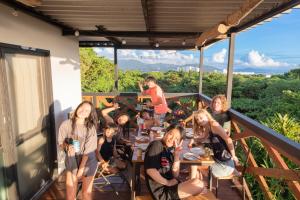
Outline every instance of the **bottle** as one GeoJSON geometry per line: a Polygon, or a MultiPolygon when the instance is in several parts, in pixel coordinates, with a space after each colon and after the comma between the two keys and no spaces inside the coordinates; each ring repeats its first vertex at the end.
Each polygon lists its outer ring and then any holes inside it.
{"type": "Polygon", "coordinates": [[[144,128],[144,120],[140,117],[138,116],[137,120],[138,130],[138,136],[140,136],[142,131],[144,128]]]}

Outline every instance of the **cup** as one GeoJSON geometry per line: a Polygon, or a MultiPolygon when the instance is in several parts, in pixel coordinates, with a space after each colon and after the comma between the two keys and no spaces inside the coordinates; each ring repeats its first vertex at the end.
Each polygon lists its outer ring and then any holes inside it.
{"type": "Polygon", "coordinates": [[[142,157],[142,150],[143,149],[139,148],[137,150],[137,157],[142,157]]]}
{"type": "Polygon", "coordinates": [[[205,157],[209,157],[210,156],[210,152],[211,152],[210,148],[206,147],[205,148],[205,157]]]}
{"type": "Polygon", "coordinates": [[[75,153],[79,153],[80,151],[80,144],[79,140],[73,140],[73,145],[75,153]]]}

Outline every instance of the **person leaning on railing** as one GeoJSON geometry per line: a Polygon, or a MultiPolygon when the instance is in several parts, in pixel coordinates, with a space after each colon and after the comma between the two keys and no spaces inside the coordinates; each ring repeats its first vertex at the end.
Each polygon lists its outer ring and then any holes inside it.
{"type": "Polygon", "coordinates": [[[226,132],[230,135],[230,117],[228,113],[228,103],[226,98],[225,95],[217,95],[212,98],[212,99],[210,107],[212,117],[224,128],[226,132]]]}
{"type": "MultiPolygon", "coordinates": [[[[222,177],[231,175],[235,169],[235,164],[239,163],[238,159],[236,156],[234,146],[232,140],[226,132],[220,125],[217,121],[214,120],[212,116],[208,112],[208,111],[204,109],[197,110],[193,114],[193,130],[194,134],[193,139],[189,142],[188,147],[191,148],[194,144],[201,145],[205,142],[211,142],[210,139],[213,135],[217,135],[224,140],[231,155],[231,159],[222,162],[217,160],[211,167],[213,173],[215,177],[222,177]]],[[[201,172],[198,171],[198,166],[194,164],[191,168],[191,172],[190,177],[193,178],[201,177],[201,172]]]]}
{"type": "Polygon", "coordinates": [[[182,146],[183,128],[178,125],[172,124],[166,129],[166,133],[161,140],[156,140],[150,143],[146,151],[145,155],[144,164],[146,183],[148,189],[153,199],[158,200],[164,199],[165,200],[177,200],[189,197],[189,196],[196,195],[206,190],[202,181],[196,178],[180,183],[177,178],[178,178],[180,170],[180,161],[179,157],[182,146]]]}
{"type": "Polygon", "coordinates": [[[66,199],[71,200],[76,199],[76,195],[78,183],[78,180],[82,179],[82,193],[83,199],[92,199],[91,195],[93,182],[95,173],[97,169],[96,148],[97,150],[97,135],[96,131],[97,123],[97,117],[93,104],[87,101],[85,101],[79,104],[71,118],[65,121],[60,125],[58,137],[58,144],[60,148],[66,152],[65,164],[66,166],[66,199]]]}

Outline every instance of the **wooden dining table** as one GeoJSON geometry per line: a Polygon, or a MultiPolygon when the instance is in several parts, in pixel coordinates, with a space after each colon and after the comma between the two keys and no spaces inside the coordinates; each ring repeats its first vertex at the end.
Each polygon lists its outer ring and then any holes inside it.
{"type": "MultiPolygon", "coordinates": [[[[131,175],[132,173],[131,180],[131,199],[134,200],[136,195],[139,195],[141,190],[140,171],[142,165],[144,165],[144,160],[145,152],[143,152],[141,156],[137,154],[139,153],[138,152],[139,146],[138,148],[138,143],[135,142],[132,159],[132,170],[131,175]]],[[[207,156],[199,156],[199,159],[192,160],[188,160],[183,157],[184,153],[190,152],[190,148],[189,150],[188,145],[190,139],[184,139],[183,142],[182,146],[183,148],[180,155],[180,163],[183,164],[193,165],[210,166],[215,163],[214,159],[211,155],[207,156]]],[[[158,140],[158,138],[154,137],[150,137],[154,140],[158,140]]],[[[150,138],[148,142],[148,145],[151,141],[150,138]]]]}

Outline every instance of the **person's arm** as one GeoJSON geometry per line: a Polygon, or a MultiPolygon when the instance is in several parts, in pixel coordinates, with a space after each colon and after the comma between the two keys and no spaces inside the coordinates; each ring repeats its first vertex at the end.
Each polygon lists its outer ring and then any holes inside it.
{"type": "Polygon", "coordinates": [[[168,186],[172,186],[177,184],[179,182],[175,179],[168,180],[161,176],[158,170],[154,168],[149,168],[151,169],[147,169],[146,172],[154,181],[163,185],[168,186]]]}
{"type": "Polygon", "coordinates": [[[190,148],[192,148],[192,146],[194,143],[194,138],[192,138],[189,143],[188,146],[190,148]]]}
{"type": "Polygon", "coordinates": [[[103,159],[100,153],[101,148],[103,143],[104,143],[104,139],[102,136],[98,141],[97,150],[96,151],[96,155],[99,162],[101,162],[103,159]]]}
{"type": "Polygon", "coordinates": [[[182,147],[183,139],[180,143],[179,145],[177,142],[175,143],[174,158],[174,162],[172,168],[172,172],[174,177],[178,177],[180,172],[180,153],[182,149],[182,147]]]}
{"type": "Polygon", "coordinates": [[[101,111],[102,115],[104,118],[107,124],[111,124],[115,123],[113,119],[109,116],[109,113],[113,111],[118,109],[119,108],[119,104],[118,103],[114,103],[113,106],[114,107],[111,107],[104,109],[101,111]]]}
{"type": "Polygon", "coordinates": [[[143,85],[143,83],[142,82],[138,82],[139,87],[142,94],[144,92],[143,85]]]}
{"type": "Polygon", "coordinates": [[[226,132],[219,124],[220,123],[214,122],[213,121],[211,128],[212,128],[212,132],[215,134],[219,135],[226,143],[229,150],[232,156],[232,158],[237,164],[238,162],[238,158],[236,156],[234,147],[232,139],[230,138],[226,132]]]}

